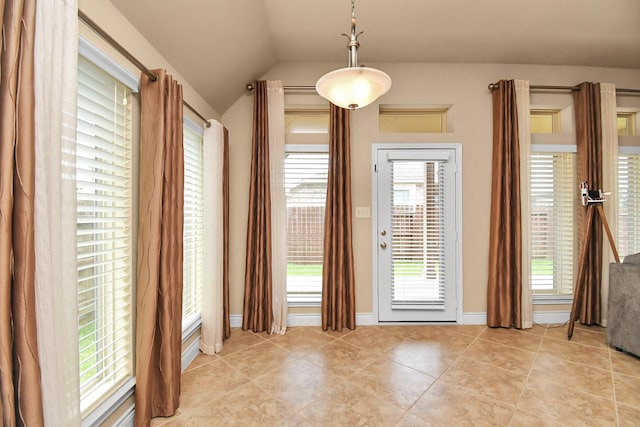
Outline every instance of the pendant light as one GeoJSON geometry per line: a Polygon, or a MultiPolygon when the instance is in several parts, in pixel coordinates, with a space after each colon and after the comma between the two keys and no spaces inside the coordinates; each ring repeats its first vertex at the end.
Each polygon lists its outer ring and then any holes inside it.
{"type": "Polygon", "coordinates": [[[351,35],[342,34],[349,39],[347,46],[349,53],[348,67],[335,70],[324,75],[316,82],[316,90],[318,94],[332,103],[340,107],[353,110],[364,107],[372,103],[379,97],[387,92],[391,86],[391,79],[387,74],[379,70],[367,67],[358,67],[357,50],[359,46],[358,38],[362,32],[356,34],[355,0],[352,1],[351,35]]]}

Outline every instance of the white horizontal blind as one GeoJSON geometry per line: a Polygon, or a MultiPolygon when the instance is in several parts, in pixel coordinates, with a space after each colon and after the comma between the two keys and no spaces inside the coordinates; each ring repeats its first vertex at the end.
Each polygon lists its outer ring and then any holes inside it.
{"type": "Polygon", "coordinates": [[[618,192],[619,208],[618,229],[619,249],[620,256],[624,256],[637,253],[640,253],[640,154],[625,154],[618,157],[618,192]]]}
{"type": "Polygon", "coordinates": [[[445,233],[444,226],[445,220],[444,161],[392,161],[391,172],[392,216],[391,220],[392,236],[392,279],[391,302],[393,307],[399,308],[403,305],[421,305],[436,308],[444,306],[445,300],[445,233]]]}
{"type": "Polygon", "coordinates": [[[321,302],[324,232],[324,223],[328,167],[328,152],[287,152],[285,158],[284,177],[287,217],[287,288],[288,303],[321,302]]]}
{"type": "Polygon", "coordinates": [[[571,153],[545,153],[531,153],[531,194],[531,289],[534,294],[569,295],[573,292],[574,228],[574,202],[578,190],[575,184],[574,175],[575,154],[571,153]]]}
{"type": "Polygon", "coordinates": [[[184,200],[183,259],[183,327],[201,314],[202,286],[203,287],[204,211],[203,176],[203,137],[193,131],[186,125],[183,129],[184,149],[184,200]]]}
{"type": "Polygon", "coordinates": [[[133,376],[132,325],[132,308],[134,304],[132,296],[133,277],[132,252],[132,122],[130,89],[81,56],[78,63],[78,90],[76,168],[77,190],[77,246],[81,408],[84,414],[108,396],[114,389],[133,376]]]}

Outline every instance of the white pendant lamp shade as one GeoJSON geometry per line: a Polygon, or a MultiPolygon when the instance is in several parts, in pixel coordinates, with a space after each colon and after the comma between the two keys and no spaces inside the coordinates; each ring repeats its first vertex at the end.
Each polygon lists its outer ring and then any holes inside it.
{"type": "Polygon", "coordinates": [[[347,46],[349,53],[348,67],[335,70],[324,75],[316,82],[316,90],[318,94],[332,103],[342,108],[349,109],[356,109],[364,107],[370,104],[389,90],[391,86],[391,78],[385,73],[376,69],[358,66],[357,55],[359,45],[358,36],[363,33],[356,33],[355,0],[351,0],[351,30],[350,35],[342,34],[349,39],[347,46]]]}
{"type": "Polygon", "coordinates": [[[329,72],[320,78],[316,84],[316,89],[319,95],[340,107],[347,109],[356,109],[364,107],[370,104],[389,90],[391,86],[391,78],[385,73],[376,69],[365,67],[348,67],[329,72]]]}

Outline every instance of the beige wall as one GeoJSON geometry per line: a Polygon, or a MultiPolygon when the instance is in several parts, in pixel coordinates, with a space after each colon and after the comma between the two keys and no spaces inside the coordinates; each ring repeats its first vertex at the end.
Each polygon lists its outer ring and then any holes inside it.
{"type": "MultiPolygon", "coordinates": [[[[491,97],[486,85],[502,78],[516,78],[530,80],[531,84],[544,85],[573,85],[587,80],[592,81],[612,82],[623,88],[640,88],[640,71],[586,67],[486,64],[463,64],[386,63],[373,65],[387,72],[393,80],[392,89],[379,101],[384,104],[450,104],[452,132],[445,134],[382,134],[378,132],[377,103],[353,113],[351,131],[353,206],[372,206],[371,187],[371,147],[373,143],[414,142],[454,142],[462,144],[463,164],[462,172],[463,312],[468,313],[485,312],[490,205],[489,200],[491,180],[492,134],[491,97]]],[[[222,115],[222,121],[230,131],[231,195],[231,208],[230,304],[232,314],[241,314],[242,310],[252,122],[252,95],[246,94],[222,115]]],[[[354,241],[357,313],[372,313],[372,219],[354,217],[354,241]]],[[[280,79],[287,85],[311,85],[324,73],[345,64],[306,63],[279,63],[264,75],[264,79],[280,79]]],[[[533,105],[564,107],[571,106],[571,94],[534,94],[531,101],[533,105]]],[[[322,99],[312,94],[288,94],[285,101],[289,105],[323,103],[322,99]]],[[[619,97],[619,105],[640,108],[640,97],[619,97]]],[[[559,309],[555,307],[535,306],[533,310],[559,309]]]]}
{"type": "MultiPolygon", "coordinates": [[[[640,71],[585,67],[558,67],[534,65],[385,63],[368,65],[376,66],[390,74],[393,80],[392,89],[379,101],[385,104],[451,104],[452,132],[438,135],[400,134],[380,134],[377,129],[377,103],[352,114],[353,206],[371,206],[371,144],[382,142],[458,142],[462,144],[463,160],[463,312],[484,312],[486,307],[486,290],[491,149],[491,98],[486,85],[501,78],[529,79],[532,84],[571,85],[585,80],[613,82],[619,87],[640,88],[640,71]]],[[[241,314],[242,310],[252,119],[252,97],[247,93],[223,114],[221,120],[231,132],[231,251],[230,268],[231,292],[231,314],[241,314]]],[[[218,112],[208,105],[176,70],[124,17],[108,0],[79,0],[79,8],[124,46],[148,68],[166,68],[183,86],[185,100],[206,117],[219,118],[218,112]]],[[[354,218],[354,247],[356,266],[357,312],[372,313],[371,219],[354,218]]],[[[344,63],[279,63],[264,75],[264,79],[282,79],[285,85],[311,85],[325,72],[335,68],[344,67],[344,63]]],[[[570,95],[532,94],[532,104],[562,107],[571,106],[570,95]]],[[[286,97],[287,104],[306,104],[323,103],[318,96],[306,94],[293,94],[286,97]]],[[[80,30],[82,34],[107,52],[119,57],[111,48],[82,24],[80,30]]],[[[620,97],[619,106],[640,107],[640,97],[620,97]]],[[[136,75],[140,71],[123,59],[122,64],[136,75]]]]}
{"type": "MultiPolygon", "coordinates": [[[[130,23],[108,0],[78,0],[79,9],[104,30],[144,65],[150,69],[165,68],[183,87],[183,99],[205,117],[214,119],[218,119],[220,115],[200,96],[176,70],[176,68],[165,59],[130,23]]],[[[140,71],[133,65],[123,58],[107,43],[85,25],[80,22],[80,34],[107,53],[116,60],[121,59],[119,62],[134,75],[140,75],[140,71]]],[[[200,123],[200,119],[195,116],[185,107],[185,114],[189,115],[196,123],[200,123]]]]}

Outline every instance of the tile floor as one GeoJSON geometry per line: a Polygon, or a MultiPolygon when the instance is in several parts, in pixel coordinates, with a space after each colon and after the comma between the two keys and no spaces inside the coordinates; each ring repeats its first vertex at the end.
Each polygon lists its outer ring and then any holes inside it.
{"type": "Polygon", "coordinates": [[[379,326],[359,327],[354,331],[324,332],[318,327],[289,328],[285,336],[268,336],[234,329],[222,352],[214,356],[199,355],[182,375],[181,407],[173,418],[155,418],[151,426],[215,426],[219,425],[260,426],[546,426],[564,425],[577,426],[640,426],[640,359],[607,347],[604,329],[577,325],[572,342],[566,340],[566,327],[535,327],[528,332],[470,326],[379,326]]]}

